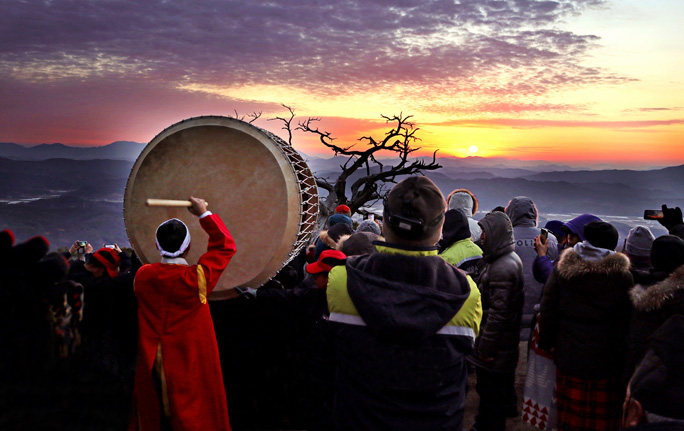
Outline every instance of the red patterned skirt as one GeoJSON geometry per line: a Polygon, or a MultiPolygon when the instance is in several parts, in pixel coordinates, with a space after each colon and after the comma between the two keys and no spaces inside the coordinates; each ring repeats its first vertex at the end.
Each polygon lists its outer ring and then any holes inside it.
{"type": "Polygon", "coordinates": [[[618,379],[587,379],[570,376],[557,369],[556,388],[558,431],[587,431],[592,430],[601,431],[616,430],[620,428],[620,423],[624,398],[624,390],[618,379]]]}

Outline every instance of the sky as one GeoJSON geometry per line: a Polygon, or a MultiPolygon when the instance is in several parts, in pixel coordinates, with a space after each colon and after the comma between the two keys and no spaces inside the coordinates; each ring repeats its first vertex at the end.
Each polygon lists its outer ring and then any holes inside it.
{"type": "MultiPolygon", "coordinates": [[[[420,154],[463,157],[472,155],[583,164],[602,163],[632,167],[684,165],[684,2],[680,0],[299,0],[244,1],[100,0],[40,1],[0,0],[0,141],[30,145],[59,142],[70,145],[103,145],[120,140],[147,142],[164,129],[183,119],[204,115],[245,116],[256,111],[262,114],[255,124],[284,136],[280,122],[268,120],[288,113],[283,104],[294,108],[295,121],[312,117],[343,146],[353,145],[362,135],[382,138],[388,127],[381,115],[408,114],[418,131],[420,154]]],[[[293,146],[312,157],[333,155],[312,136],[295,132],[293,146]]]]}

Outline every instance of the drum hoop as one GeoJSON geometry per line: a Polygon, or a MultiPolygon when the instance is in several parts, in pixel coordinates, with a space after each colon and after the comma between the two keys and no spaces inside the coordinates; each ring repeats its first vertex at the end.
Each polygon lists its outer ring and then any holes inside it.
{"type": "Polygon", "coordinates": [[[290,252],[287,257],[282,263],[281,269],[294,259],[301,251],[305,247],[310,243],[315,231],[316,226],[319,213],[319,205],[318,192],[315,177],[303,158],[290,144],[271,132],[253,126],[276,143],[278,148],[289,161],[289,165],[295,177],[299,179],[296,184],[300,192],[300,213],[299,232],[290,252]]]}

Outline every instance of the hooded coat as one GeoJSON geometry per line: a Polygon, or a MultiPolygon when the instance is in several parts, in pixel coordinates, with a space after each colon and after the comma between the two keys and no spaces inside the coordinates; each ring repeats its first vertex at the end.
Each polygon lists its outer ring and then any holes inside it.
{"type": "Polygon", "coordinates": [[[463,272],[450,265],[437,255],[437,248],[410,248],[376,241],[376,253],[348,258],[346,265],[333,268],[329,274],[327,295],[330,317],[337,339],[337,372],[334,413],[336,428],[340,430],[453,430],[461,428],[465,404],[467,370],[465,358],[472,349],[481,317],[480,292],[463,272]]]}
{"type": "Polygon", "coordinates": [[[500,212],[491,212],[479,222],[485,234],[483,246],[485,264],[477,283],[481,291],[484,314],[481,332],[476,342],[474,354],[468,359],[477,366],[493,371],[514,371],[518,361],[519,351],[518,347],[524,295],[523,290],[524,282],[522,262],[515,251],[513,228],[507,216],[500,212]],[[482,361],[490,358],[494,360],[487,362],[482,361]]]}
{"type": "Polygon", "coordinates": [[[633,284],[629,260],[624,254],[593,248],[594,252],[604,251],[603,257],[595,253],[592,258],[585,250],[592,250],[586,241],[563,252],[545,287],[542,299],[540,315],[540,333],[539,348],[549,351],[555,347],[555,363],[562,372],[579,378],[592,379],[619,378],[622,374],[626,355],[627,337],[631,308],[628,293],[633,284]]]}
{"type": "Polygon", "coordinates": [[[647,340],[667,319],[676,314],[684,315],[684,265],[676,270],[663,280],[650,286],[636,285],[630,291],[630,297],[633,307],[633,312],[630,325],[629,338],[629,351],[625,376],[630,376],[645,354],[648,346],[647,340]]]}
{"type": "MultiPolygon", "coordinates": [[[[536,312],[534,307],[540,303],[544,284],[537,281],[533,274],[533,267],[535,259],[538,255],[534,248],[534,239],[541,234],[541,230],[538,226],[538,210],[530,197],[520,196],[512,199],[504,211],[509,217],[513,226],[515,245],[515,252],[520,258],[523,264],[524,288],[524,302],[521,329],[521,339],[528,341],[536,312]]],[[[554,262],[558,256],[558,245],[557,240],[553,234],[549,233],[548,240],[548,250],[547,257],[554,262]]]]}

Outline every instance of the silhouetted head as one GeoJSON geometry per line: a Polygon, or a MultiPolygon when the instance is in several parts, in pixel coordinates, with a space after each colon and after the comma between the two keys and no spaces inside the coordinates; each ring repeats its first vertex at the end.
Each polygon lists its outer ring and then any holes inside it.
{"type": "Polygon", "coordinates": [[[191,238],[187,226],[180,220],[175,218],[166,221],[157,228],[156,237],[157,247],[162,255],[166,257],[177,257],[185,253],[189,246],[191,238]]]}
{"type": "Polygon", "coordinates": [[[440,238],[446,205],[445,199],[437,186],[429,178],[421,176],[412,176],[401,181],[392,188],[385,199],[383,217],[383,232],[388,242],[418,246],[434,246],[440,238]]]}

